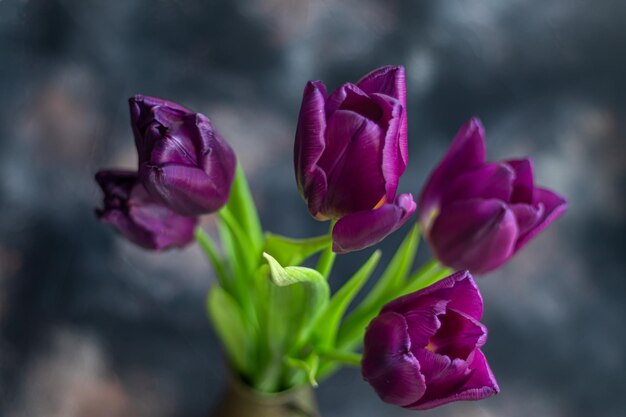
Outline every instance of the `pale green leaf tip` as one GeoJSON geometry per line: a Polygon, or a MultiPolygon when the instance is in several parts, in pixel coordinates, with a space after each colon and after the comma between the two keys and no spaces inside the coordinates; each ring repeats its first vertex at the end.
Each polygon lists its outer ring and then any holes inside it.
{"type": "Polygon", "coordinates": [[[280,286],[285,286],[289,285],[293,283],[287,276],[287,274],[285,270],[275,258],[266,252],[263,252],[263,256],[266,260],[269,266],[270,270],[270,278],[273,284],[280,286]]]}
{"type": "Polygon", "coordinates": [[[285,278],[281,276],[285,269],[278,262],[273,256],[266,252],[263,252],[263,256],[267,262],[270,268],[270,278],[274,284],[279,285],[285,285],[284,279],[285,278]]]}

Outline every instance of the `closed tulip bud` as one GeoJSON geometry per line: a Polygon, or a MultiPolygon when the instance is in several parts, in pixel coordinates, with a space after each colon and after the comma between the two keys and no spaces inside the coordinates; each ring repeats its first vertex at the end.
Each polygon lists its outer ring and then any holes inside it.
{"type": "Polygon", "coordinates": [[[456,273],[422,290],[399,298],[387,304],[367,328],[364,343],[364,354],[361,367],[363,378],[371,384],[382,400],[388,403],[410,409],[420,410],[433,408],[450,402],[464,400],[479,400],[498,393],[499,387],[480,348],[486,343],[487,329],[480,322],[483,311],[482,297],[468,271],[456,273]]]}
{"type": "Polygon", "coordinates": [[[456,269],[468,269],[475,273],[485,273],[502,265],[534,237],[565,212],[567,205],[566,200],[555,192],[535,186],[533,178],[533,165],[530,159],[511,160],[493,163],[487,162],[483,126],[475,117],[462,126],[444,158],[431,175],[421,195],[419,202],[419,218],[427,240],[436,257],[444,264],[456,269]]]}
{"type": "Polygon", "coordinates": [[[234,152],[217,131],[206,116],[191,111],[179,105],[162,99],[137,95],[129,100],[132,126],[139,158],[139,178],[150,194],[181,215],[196,216],[217,211],[225,204],[228,199],[235,172],[236,160],[234,152]]]}
{"type": "Polygon", "coordinates": [[[174,212],[150,196],[139,181],[136,173],[130,171],[112,170],[104,170],[97,173],[95,178],[104,193],[104,207],[96,210],[97,217],[102,221],[109,224],[130,241],[146,249],[157,250],[184,246],[194,240],[194,230],[197,222],[196,218],[182,216],[174,212]]]}
{"type": "Polygon", "coordinates": [[[373,245],[401,226],[415,210],[416,206],[410,193],[395,197],[399,179],[406,169],[408,155],[407,138],[405,73],[403,68],[387,66],[376,70],[365,76],[357,84],[347,83],[328,95],[322,81],[312,81],[307,84],[303,97],[295,140],[294,161],[297,184],[312,216],[319,220],[338,220],[333,231],[334,251],[339,253],[357,250],[373,245]]]}

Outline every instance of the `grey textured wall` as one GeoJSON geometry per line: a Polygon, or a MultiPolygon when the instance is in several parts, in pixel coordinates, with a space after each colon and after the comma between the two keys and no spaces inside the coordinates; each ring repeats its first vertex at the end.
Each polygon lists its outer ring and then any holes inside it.
{"type": "MultiPolygon", "coordinates": [[[[315,77],[333,87],[384,64],[405,64],[408,73],[410,164],[400,189],[417,194],[427,174],[444,151],[460,123],[475,114],[485,122],[491,159],[532,154],[540,183],[564,193],[570,200],[569,212],[501,270],[481,279],[490,337],[485,350],[503,391],[499,396],[482,402],[450,405],[424,415],[436,416],[561,417],[624,417],[626,288],[625,236],[626,230],[626,82],[626,3],[618,0],[509,0],[425,1],[403,0],[257,0],[193,1],[173,0],[0,0],[0,414],[11,417],[204,416],[221,389],[224,371],[217,341],[205,317],[202,301],[213,277],[198,248],[158,255],[135,248],[95,221],[92,209],[101,199],[91,176],[101,166],[133,166],[135,159],[125,99],[138,92],[170,98],[207,114],[236,149],[249,174],[266,228],[298,237],[323,231],[325,226],[310,219],[296,189],[291,166],[292,141],[304,82],[315,77]]],[[[345,370],[317,390],[325,417],[413,415],[381,403],[355,370],[345,370]]],[[[368,253],[342,257],[332,283],[338,285],[368,253]]],[[[401,238],[402,231],[382,244],[387,258],[401,238]]]]}

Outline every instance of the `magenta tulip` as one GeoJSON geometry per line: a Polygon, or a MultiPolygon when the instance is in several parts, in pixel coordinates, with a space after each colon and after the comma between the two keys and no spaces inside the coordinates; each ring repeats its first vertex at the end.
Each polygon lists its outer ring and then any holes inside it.
{"type": "Polygon", "coordinates": [[[364,343],[364,354],[361,367],[363,377],[375,390],[381,399],[388,403],[410,409],[421,410],[433,408],[454,401],[482,399],[499,393],[499,387],[480,349],[487,341],[487,329],[480,322],[483,311],[482,299],[478,289],[468,271],[456,273],[424,289],[397,299],[387,304],[367,328],[364,343]]]}
{"type": "Polygon", "coordinates": [[[192,216],[215,212],[221,208],[227,201],[235,174],[236,160],[234,152],[217,131],[206,116],[191,111],[177,104],[162,99],[137,95],[129,100],[132,126],[139,158],[139,177],[150,194],[181,215],[192,216]]]}
{"type": "Polygon", "coordinates": [[[322,81],[312,81],[307,84],[303,97],[295,140],[294,161],[297,184],[312,216],[319,220],[337,220],[333,231],[333,250],[340,253],[358,250],[375,244],[404,224],[417,207],[409,193],[395,197],[399,179],[406,169],[408,154],[407,144],[406,93],[404,68],[387,66],[376,70],[363,77],[357,84],[346,83],[328,95],[322,81]]]}
{"type": "Polygon", "coordinates": [[[567,205],[566,200],[555,192],[534,186],[532,161],[528,159],[513,160],[491,163],[486,161],[484,130],[480,121],[475,117],[462,126],[445,156],[430,177],[420,197],[419,204],[419,217],[426,239],[435,255],[443,264],[456,269],[468,269],[475,273],[485,273],[501,266],[534,237],[565,212],[567,205]]]}

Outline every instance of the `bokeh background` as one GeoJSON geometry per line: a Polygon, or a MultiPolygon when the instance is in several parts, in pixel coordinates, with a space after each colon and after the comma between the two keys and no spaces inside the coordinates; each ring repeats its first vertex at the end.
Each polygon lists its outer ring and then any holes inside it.
{"type": "MultiPolygon", "coordinates": [[[[616,417],[625,415],[626,293],[626,99],[626,3],[619,0],[459,0],[455,1],[375,0],[195,0],[98,1],[94,0],[0,0],[0,415],[11,417],[205,416],[222,389],[224,378],[223,356],[204,312],[204,297],[214,276],[198,247],[160,254],[148,253],[133,246],[96,221],[92,209],[101,199],[92,177],[101,166],[135,166],[126,99],[137,92],[173,99],[208,115],[235,148],[249,176],[265,227],[277,232],[299,237],[324,232],[326,225],[311,220],[297,192],[291,166],[292,144],[303,85],[310,79],[323,79],[331,89],[384,64],[403,64],[407,70],[410,166],[399,188],[416,194],[462,122],[478,114],[486,126],[490,159],[533,155],[539,183],[563,192],[570,200],[570,211],[502,269],[481,279],[490,337],[485,350],[503,393],[479,403],[457,403],[423,414],[428,416],[499,417],[616,417]]],[[[321,408],[325,417],[414,415],[383,404],[355,370],[348,368],[317,389],[321,408]]],[[[367,253],[342,256],[331,281],[339,286],[367,253]]],[[[398,232],[381,245],[387,260],[404,233],[398,232]]]]}

